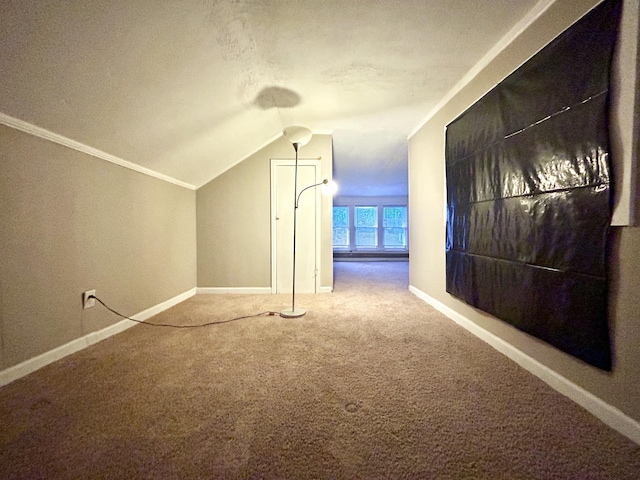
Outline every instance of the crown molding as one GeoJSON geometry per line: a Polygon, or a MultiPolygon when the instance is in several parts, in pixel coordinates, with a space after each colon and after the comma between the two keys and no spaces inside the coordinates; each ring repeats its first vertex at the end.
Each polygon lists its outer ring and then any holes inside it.
{"type": "Polygon", "coordinates": [[[540,0],[531,10],[480,59],[463,77],[429,112],[410,132],[407,137],[409,139],[415,135],[426,123],[466,86],[503,51],[518,37],[538,19],[557,0],[540,0]]]}
{"type": "MultiPolygon", "coordinates": [[[[209,177],[204,181],[197,184],[196,186],[196,190],[206,185],[215,179],[249,158],[279,139],[283,137],[282,133],[278,133],[270,138],[254,150],[238,159],[214,175],[209,177]]],[[[332,135],[334,131],[326,129],[311,129],[313,135],[332,135]]]]}
{"type": "Polygon", "coordinates": [[[7,126],[34,136],[66,147],[129,169],[161,180],[170,183],[192,190],[196,189],[194,185],[190,184],[141,166],[79,142],[48,130],[0,112],[0,124],[7,126]]]}

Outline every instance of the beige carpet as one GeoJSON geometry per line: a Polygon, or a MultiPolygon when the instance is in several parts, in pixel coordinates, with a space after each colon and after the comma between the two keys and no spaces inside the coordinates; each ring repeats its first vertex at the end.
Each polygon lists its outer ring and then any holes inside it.
{"type": "MultiPolygon", "coordinates": [[[[309,311],[302,319],[259,317],[200,329],[182,330],[137,326],[0,389],[0,478],[270,478],[605,479],[640,479],[640,448],[407,292],[407,263],[337,263],[334,294],[299,295],[297,304],[309,311]]],[[[157,322],[200,323],[288,307],[289,295],[198,295],[154,318],[157,322]]]]}

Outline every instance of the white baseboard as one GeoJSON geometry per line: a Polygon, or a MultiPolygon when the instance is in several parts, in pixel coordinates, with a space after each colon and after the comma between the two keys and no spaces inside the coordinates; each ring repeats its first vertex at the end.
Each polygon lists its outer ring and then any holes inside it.
{"type": "Polygon", "coordinates": [[[513,346],[494,334],[482,328],[463,315],[459,313],[422,291],[410,285],[409,291],[491,346],[546,383],[560,393],[566,396],[588,411],[607,425],[640,445],[640,423],[604,401],[513,346]]]}
{"type": "MultiPolygon", "coordinates": [[[[79,351],[112,336],[136,325],[136,322],[129,320],[123,320],[119,322],[98,331],[90,333],[61,346],[34,357],[14,366],[8,368],[0,372],[0,386],[8,384],[62,358],[79,351]]],[[[196,289],[194,288],[168,300],[132,316],[134,320],[145,320],[191,297],[196,294],[196,289]]]]}
{"type": "MultiPolygon", "coordinates": [[[[197,287],[197,294],[271,294],[275,291],[270,287],[197,287]]],[[[318,293],[330,293],[333,291],[333,287],[329,286],[321,286],[318,293]]]]}
{"type": "Polygon", "coordinates": [[[271,287],[198,287],[196,290],[197,294],[271,294],[272,292],[271,287]]]}

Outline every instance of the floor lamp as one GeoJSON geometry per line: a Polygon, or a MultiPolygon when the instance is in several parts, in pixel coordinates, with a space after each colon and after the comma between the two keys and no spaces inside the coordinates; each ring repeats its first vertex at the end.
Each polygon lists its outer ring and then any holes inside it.
{"type": "Polygon", "coordinates": [[[308,128],[297,126],[288,127],[283,130],[283,136],[293,145],[295,152],[294,187],[293,237],[293,251],[292,294],[292,301],[291,308],[280,312],[281,316],[287,318],[295,318],[302,317],[307,312],[303,309],[296,309],[295,304],[296,261],[296,243],[297,221],[297,212],[300,196],[305,190],[325,184],[329,181],[325,179],[323,182],[306,187],[298,193],[297,190],[298,151],[300,146],[306,145],[310,140],[312,136],[312,132],[308,128]]]}

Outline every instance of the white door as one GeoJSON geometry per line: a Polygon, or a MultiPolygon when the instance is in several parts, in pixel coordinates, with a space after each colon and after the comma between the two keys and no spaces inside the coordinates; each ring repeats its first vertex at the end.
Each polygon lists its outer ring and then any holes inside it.
{"type": "MultiPolygon", "coordinates": [[[[319,167],[315,160],[299,160],[298,167],[297,195],[299,195],[296,223],[296,293],[314,293],[318,291],[319,250],[320,214],[319,187],[310,188],[302,192],[306,187],[319,183],[319,167]]],[[[293,242],[294,198],[294,180],[295,162],[291,160],[272,160],[271,171],[272,253],[272,292],[277,293],[291,293],[293,274],[293,242]]]]}

